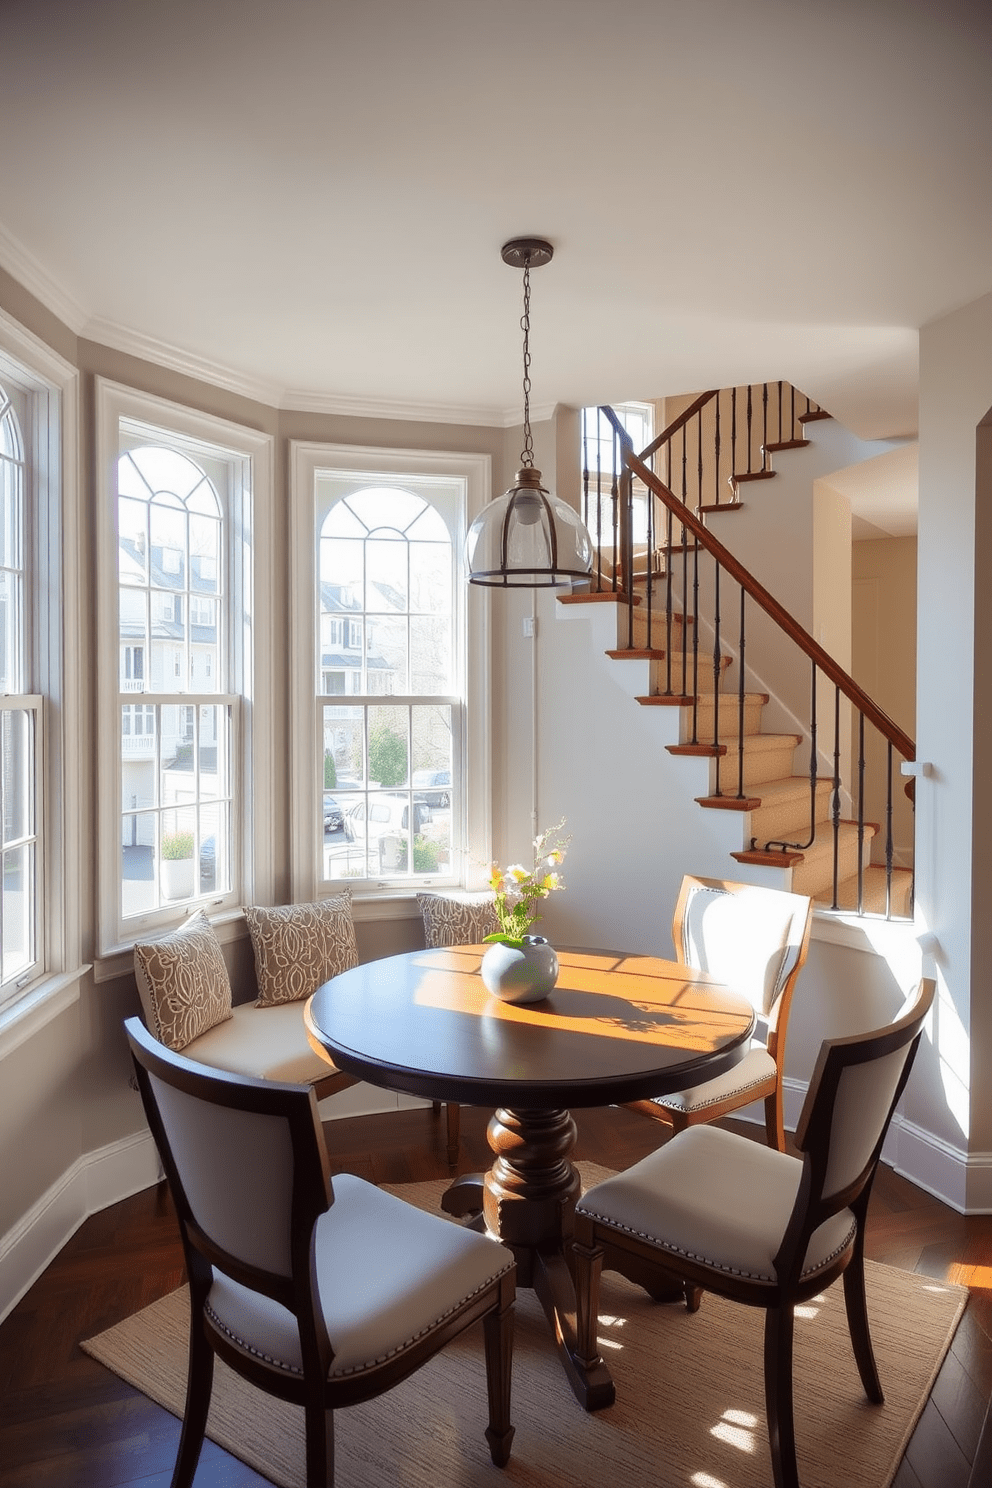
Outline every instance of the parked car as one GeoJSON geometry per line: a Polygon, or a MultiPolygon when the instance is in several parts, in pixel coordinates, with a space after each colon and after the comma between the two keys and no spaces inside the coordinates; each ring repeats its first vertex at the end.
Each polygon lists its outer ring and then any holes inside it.
{"type": "Polygon", "coordinates": [[[331,793],[325,792],[323,796],[323,823],[325,835],[343,830],[344,826],[344,811],[331,793]]]}
{"type": "MultiPolygon", "coordinates": [[[[363,798],[345,813],[344,824],[345,835],[350,842],[367,842],[373,850],[378,852],[381,867],[386,868],[404,866],[410,827],[410,803],[405,795],[363,798]]],[[[422,827],[430,818],[430,809],[425,803],[413,802],[414,834],[419,833],[422,827]]]]}
{"type": "Polygon", "coordinates": [[[422,770],[413,772],[412,783],[415,794],[415,801],[422,802],[433,808],[447,808],[450,804],[451,776],[450,770],[439,770],[435,771],[422,770]]]}
{"type": "Polygon", "coordinates": [[[216,884],[216,839],[212,834],[201,841],[199,856],[200,893],[212,891],[216,884]]]}

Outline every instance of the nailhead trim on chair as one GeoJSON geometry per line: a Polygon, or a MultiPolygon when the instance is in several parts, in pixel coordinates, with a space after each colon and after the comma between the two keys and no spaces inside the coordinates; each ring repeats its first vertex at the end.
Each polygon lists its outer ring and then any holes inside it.
{"type": "MultiPolygon", "coordinates": [[[[651,1245],[661,1252],[683,1257],[688,1260],[702,1264],[729,1276],[735,1276],[775,1285],[777,1278],[718,1264],[710,1258],[679,1247],[663,1244],[651,1235],[620,1223],[610,1217],[595,1213],[580,1203],[576,1208],[576,1212],[581,1213],[611,1228],[631,1235],[651,1245]]],[[[856,1232],[856,1222],[852,1224],[843,1242],[814,1266],[803,1270],[800,1277],[813,1275],[842,1253],[850,1243],[856,1232]]]]}
{"type": "MultiPolygon", "coordinates": [[[[359,1366],[336,1372],[336,1377],[342,1378],[352,1375],[357,1375],[381,1364],[401,1353],[421,1338],[426,1337],[462,1306],[492,1285],[495,1280],[511,1268],[514,1263],[511,1256],[507,1263],[473,1291],[436,1318],[431,1324],[384,1354],[359,1366]]],[[[303,1371],[296,1366],[274,1358],[262,1352],[230,1330],[217,1316],[208,1303],[204,1310],[215,1326],[241,1350],[286,1373],[302,1378],[303,1371]]],[[[331,1376],[335,1375],[332,1362],[331,1376]]]]}
{"type": "MultiPolygon", "coordinates": [[[[730,1093],[737,1094],[766,1083],[769,1078],[769,1074],[734,1088],[733,1092],[726,1091],[710,1100],[702,1101],[690,1108],[694,1111],[705,1109],[709,1106],[718,1104],[727,1098],[730,1093]]],[[[683,1111],[690,1109],[683,1104],[678,1106],[675,1102],[676,1097],[662,1097],[651,1097],[652,1102],[668,1109],[683,1111]]]]}

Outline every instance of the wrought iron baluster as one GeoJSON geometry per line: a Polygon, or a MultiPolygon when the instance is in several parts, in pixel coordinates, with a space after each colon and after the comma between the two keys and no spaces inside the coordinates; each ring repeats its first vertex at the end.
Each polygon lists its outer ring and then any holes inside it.
{"type": "Polygon", "coordinates": [[[784,442],[783,425],[783,383],[780,379],[777,384],[777,403],[778,431],[777,442],[784,442]]]}
{"type": "MultiPolygon", "coordinates": [[[[714,559],[714,633],[713,664],[713,707],[714,711],[713,740],[714,747],[718,749],[720,744],[719,733],[719,703],[721,614],[720,587],[721,568],[718,561],[714,559]]],[[[718,758],[717,795],[723,794],[720,784],[719,762],[718,758]]]]}
{"type": "Polygon", "coordinates": [[[859,915],[863,914],[864,894],[864,850],[865,832],[864,809],[865,781],[865,718],[863,712],[859,712],[858,800],[857,835],[858,858],[857,875],[857,911],[859,915]]]}
{"type": "MultiPolygon", "coordinates": [[[[691,743],[698,744],[698,699],[699,685],[698,679],[699,603],[699,544],[693,544],[693,571],[692,632],[692,716],[691,743]]],[[[684,631],[688,628],[684,619],[684,631]]]]}
{"type": "Polygon", "coordinates": [[[841,810],[840,745],[840,689],[835,684],[834,751],[833,797],[832,823],[833,827],[833,882],[832,909],[838,909],[840,816],[841,810]]]}
{"type": "Polygon", "coordinates": [[[738,653],[739,660],[738,699],[739,736],[738,747],[738,780],[737,799],[744,800],[744,724],[746,679],[745,674],[745,653],[746,649],[745,628],[746,592],[742,584],[740,590],[740,607],[738,653]]]}
{"type": "Polygon", "coordinates": [[[768,383],[763,383],[762,388],[762,432],[761,455],[761,469],[766,469],[766,456],[765,452],[768,441],[768,402],[769,398],[768,383]]]}
{"type": "Polygon", "coordinates": [[[752,447],[753,425],[753,389],[749,383],[746,392],[746,418],[747,440],[747,473],[752,473],[752,447]]]}
{"type": "Polygon", "coordinates": [[[697,509],[704,504],[704,471],[703,448],[703,418],[701,410],[696,416],[697,436],[697,509]]]}
{"type": "Polygon", "coordinates": [[[733,387],[731,391],[731,452],[730,473],[728,480],[733,490],[734,477],[737,469],[737,388],[733,387]]]}
{"type": "MultiPolygon", "coordinates": [[[[673,568],[672,555],[673,533],[673,512],[666,506],[667,526],[666,587],[666,641],[665,645],[666,661],[666,694],[671,695],[673,691],[672,648],[673,609],[672,602],[673,568]]],[[[685,556],[683,551],[683,566],[685,556]]]]}
{"type": "Polygon", "coordinates": [[[720,405],[717,397],[715,409],[714,450],[714,502],[719,504],[721,492],[720,471],[721,448],[720,405]]]}
{"type": "Polygon", "coordinates": [[[891,741],[887,741],[887,788],[886,823],[886,919],[891,918],[892,902],[893,850],[893,747],[891,741]]]}

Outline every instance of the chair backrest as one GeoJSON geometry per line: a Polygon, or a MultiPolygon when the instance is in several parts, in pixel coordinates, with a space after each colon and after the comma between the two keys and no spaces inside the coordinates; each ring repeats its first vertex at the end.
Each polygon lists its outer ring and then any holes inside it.
{"type": "Polygon", "coordinates": [[[783,994],[789,995],[807,955],[812,919],[812,901],[808,896],[755,886],[688,875],[684,876],[675,910],[672,933],[679,963],[711,974],[749,998],[756,1012],[775,1026],[784,1013],[783,994]]]}
{"type": "Polygon", "coordinates": [[[244,1284],[295,1307],[308,1282],[310,1240],[316,1220],[334,1201],[316,1098],[310,1088],[238,1076],[207,1068],[157,1043],[136,1017],[125,1023],[146,1115],[169,1180],[189,1261],[191,1250],[244,1284]]]}
{"type": "Polygon", "coordinates": [[[922,1034],[924,1022],[933,1002],[935,981],[924,978],[893,1023],[863,1034],[823,1042],[796,1131],[796,1145],[803,1154],[810,1174],[808,1199],[813,1227],[828,1213],[852,1204],[870,1184],[893,1112],[905,1086],[922,1034]]]}

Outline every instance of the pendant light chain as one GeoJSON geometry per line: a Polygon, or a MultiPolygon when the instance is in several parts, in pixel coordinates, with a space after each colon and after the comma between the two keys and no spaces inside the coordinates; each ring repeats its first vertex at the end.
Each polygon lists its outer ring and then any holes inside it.
{"type": "Polygon", "coordinates": [[[521,464],[523,468],[534,468],[534,454],[530,418],[530,408],[529,403],[531,387],[530,370],[531,357],[529,347],[530,317],[530,265],[529,260],[524,264],[523,277],[523,313],[520,324],[523,335],[523,391],[524,413],[524,444],[521,456],[521,464]]]}

